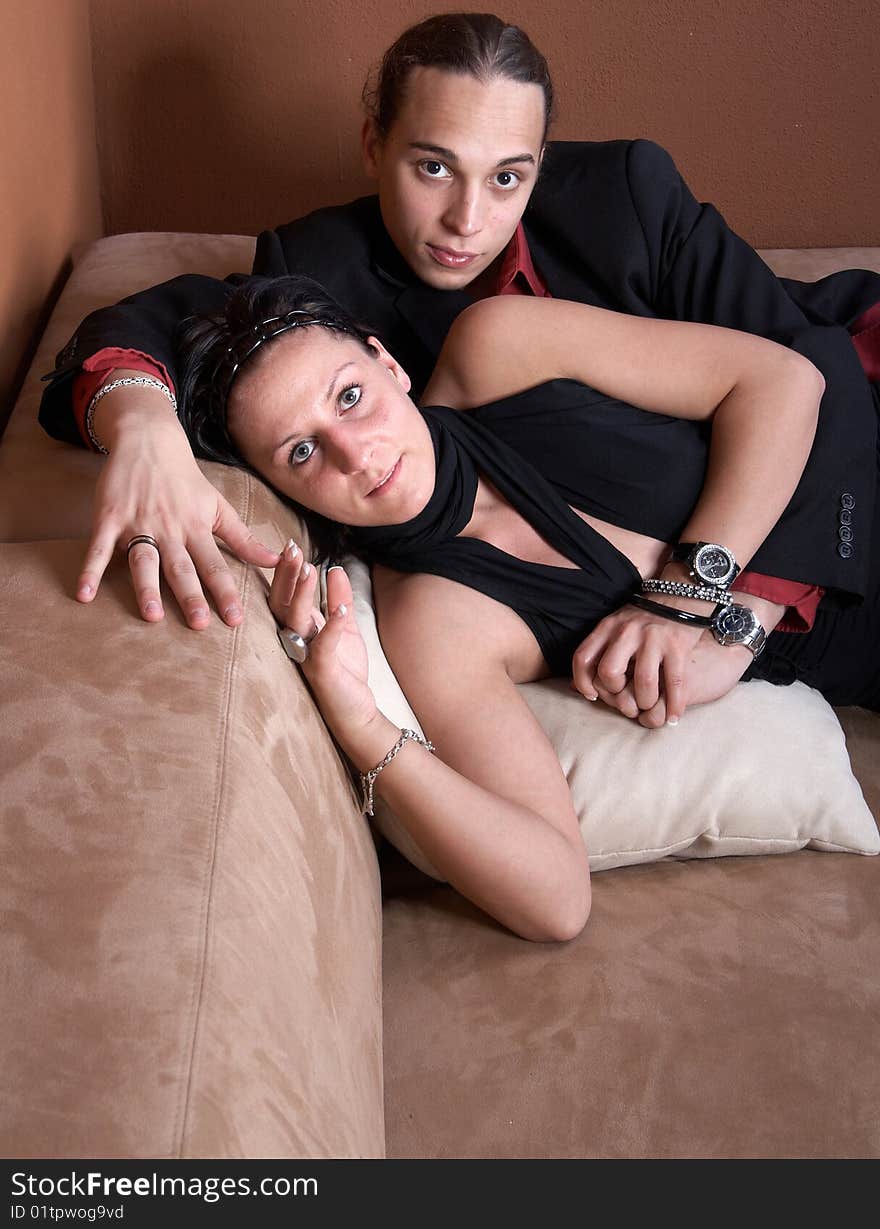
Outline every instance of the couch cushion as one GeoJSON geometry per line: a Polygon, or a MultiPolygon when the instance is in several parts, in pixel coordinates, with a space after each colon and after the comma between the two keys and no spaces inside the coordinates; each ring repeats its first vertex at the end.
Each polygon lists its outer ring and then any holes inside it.
{"type": "MultiPolygon", "coordinates": [[[[205,632],[190,632],[172,609],[160,625],[140,621],[122,560],[113,564],[92,607],[71,598],[83,547],[79,541],[0,546],[0,688],[2,692],[0,838],[4,1002],[1,1045],[6,1073],[0,1112],[0,1154],[11,1157],[379,1157],[383,1152],[379,888],[375,849],[339,757],[301,678],[279,645],[259,572],[232,563],[247,617],[235,632],[214,621],[205,632]]],[[[246,489],[237,507],[248,519],[269,520],[265,489],[238,474],[246,489]]]]}

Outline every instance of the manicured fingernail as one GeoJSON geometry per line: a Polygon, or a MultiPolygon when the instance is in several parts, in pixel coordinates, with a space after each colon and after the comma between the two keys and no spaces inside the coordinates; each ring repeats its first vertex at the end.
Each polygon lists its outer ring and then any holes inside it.
{"type": "Polygon", "coordinates": [[[348,607],[345,603],[338,605],[336,613],[340,617],[344,617],[348,612],[348,607]]]}
{"type": "Polygon", "coordinates": [[[679,723],[679,719],[676,717],[669,717],[665,723],[669,726],[677,726],[679,723]]]}
{"type": "Polygon", "coordinates": [[[93,591],[93,587],[87,583],[83,583],[78,590],[78,596],[83,597],[87,597],[91,595],[93,591]]]}
{"type": "Polygon", "coordinates": [[[585,698],[592,702],[598,701],[598,694],[593,694],[591,695],[586,695],[585,698]]]}
{"type": "Polygon", "coordinates": [[[192,613],[194,618],[199,619],[207,619],[209,616],[209,612],[207,608],[195,608],[192,613]]]}
{"type": "Polygon", "coordinates": [[[298,547],[293,539],[289,539],[284,550],[284,556],[289,561],[293,561],[296,557],[298,553],[298,547]]]}
{"type": "Polygon", "coordinates": [[[312,569],[310,563],[304,563],[302,570],[302,574],[304,578],[308,578],[311,573],[312,569]]]}
{"type": "Polygon", "coordinates": [[[335,570],[344,570],[343,565],[338,563],[334,563],[328,567],[327,571],[329,572],[335,570]]]}
{"type": "Polygon", "coordinates": [[[155,614],[160,612],[160,605],[158,601],[152,600],[146,603],[144,610],[146,614],[155,614]]]}
{"type": "Polygon", "coordinates": [[[238,618],[241,614],[241,609],[236,605],[229,605],[224,612],[224,616],[228,618],[238,618]]]}

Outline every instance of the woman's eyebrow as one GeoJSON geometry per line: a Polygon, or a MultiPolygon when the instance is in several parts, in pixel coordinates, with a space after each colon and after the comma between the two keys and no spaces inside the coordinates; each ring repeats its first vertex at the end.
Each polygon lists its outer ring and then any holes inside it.
{"type": "Polygon", "coordinates": [[[349,367],[356,365],[355,360],[348,360],[337,368],[333,374],[328,385],[324,398],[325,401],[329,401],[332,397],[334,389],[341,374],[344,371],[349,367]]]}
{"type": "MultiPolygon", "coordinates": [[[[334,371],[324,395],[324,400],[328,402],[332,398],[334,389],[338,381],[340,376],[348,367],[356,366],[356,360],[347,360],[334,371]]],[[[275,446],[272,451],[273,458],[277,452],[298,437],[302,433],[298,427],[275,446]]]]}
{"type": "MultiPolygon", "coordinates": [[[[448,162],[459,163],[459,158],[452,150],[425,142],[416,141],[408,144],[410,149],[434,154],[448,162]]],[[[525,163],[536,165],[536,159],[530,151],[521,154],[510,156],[499,160],[495,165],[498,168],[520,163],[525,163]]]]}

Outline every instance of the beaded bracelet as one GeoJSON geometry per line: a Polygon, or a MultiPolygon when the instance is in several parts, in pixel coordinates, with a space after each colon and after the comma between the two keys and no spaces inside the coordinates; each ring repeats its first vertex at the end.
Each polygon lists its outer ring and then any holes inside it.
{"type": "Polygon", "coordinates": [[[93,429],[94,412],[101,398],[118,387],[136,385],[153,387],[161,391],[168,400],[176,414],[177,408],[177,402],[174,394],[168,386],[159,380],[150,376],[143,375],[137,376],[122,377],[111,381],[98,389],[90,401],[85,414],[84,424],[85,432],[92,446],[101,454],[108,455],[109,451],[97,438],[93,429]]]}
{"type": "Polygon", "coordinates": [[[730,592],[726,589],[662,579],[649,579],[642,582],[642,594],[660,593],[667,595],[683,597],[726,605],[730,604],[732,600],[730,592]]]}
{"type": "Polygon", "coordinates": [[[383,759],[372,769],[366,773],[361,774],[360,782],[364,795],[363,813],[373,818],[373,789],[375,781],[380,773],[395,757],[407,741],[412,740],[426,748],[430,753],[436,749],[433,744],[411,729],[402,729],[400,737],[383,759]]]}

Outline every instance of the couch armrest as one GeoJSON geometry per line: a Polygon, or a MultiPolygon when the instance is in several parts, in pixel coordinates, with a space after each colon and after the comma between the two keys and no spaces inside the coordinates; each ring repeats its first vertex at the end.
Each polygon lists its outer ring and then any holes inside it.
{"type": "Polygon", "coordinates": [[[374,847],[346,772],[301,677],[279,646],[260,572],[232,563],[245,605],[245,623],[233,632],[216,620],[206,632],[190,632],[173,609],[160,625],[140,622],[123,562],[112,565],[93,607],[80,606],[71,598],[83,548],[81,541],[0,545],[0,582],[3,794],[0,827],[4,920],[0,963],[7,972],[1,1041],[7,1072],[0,1129],[0,1153],[34,1157],[351,1157],[383,1154],[379,879],[374,847]]]}

